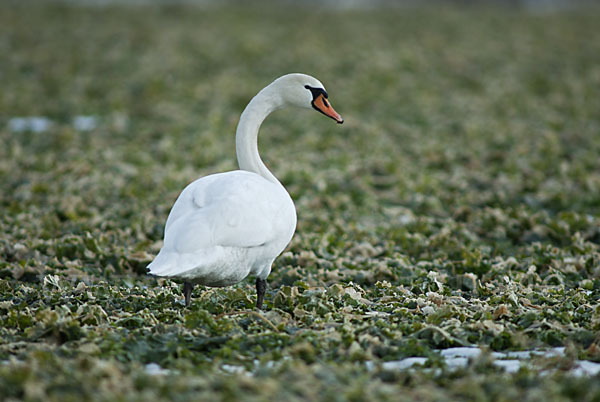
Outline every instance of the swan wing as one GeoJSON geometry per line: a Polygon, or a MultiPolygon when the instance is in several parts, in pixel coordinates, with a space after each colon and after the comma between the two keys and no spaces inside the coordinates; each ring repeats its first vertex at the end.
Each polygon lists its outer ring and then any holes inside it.
{"type": "Polygon", "coordinates": [[[182,253],[193,253],[199,250],[216,246],[246,248],[264,245],[280,236],[280,217],[290,197],[275,184],[254,173],[242,171],[235,171],[208,176],[195,181],[186,187],[174,205],[166,223],[164,247],[182,253]]]}

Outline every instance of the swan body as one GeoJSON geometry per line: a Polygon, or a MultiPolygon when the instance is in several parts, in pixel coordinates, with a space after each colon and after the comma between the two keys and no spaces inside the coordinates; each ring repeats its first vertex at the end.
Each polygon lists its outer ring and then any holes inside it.
{"type": "Polygon", "coordinates": [[[242,114],[236,133],[236,151],[240,170],[214,174],[198,179],[187,186],[179,196],[172,208],[166,222],[163,246],[154,260],[148,266],[149,274],[183,280],[186,305],[190,304],[190,296],[194,284],[216,287],[232,285],[251,275],[257,276],[257,307],[261,308],[268,276],[273,262],[290,242],[296,227],[296,213],[294,203],[285,188],[267,168],[259,157],[257,139],[258,131],[263,120],[273,111],[286,106],[313,108],[342,124],[342,119],[327,101],[327,95],[322,84],[313,77],[302,74],[288,74],[276,80],[257,94],[250,102],[242,114]]]}
{"type": "Polygon", "coordinates": [[[294,204],[284,188],[254,173],[240,170],[208,176],[197,180],[185,188],[174,205],[166,223],[164,244],[159,254],[149,267],[154,275],[176,277],[209,286],[226,286],[235,284],[251,274],[266,278],[270,272],[271,263],[287,245],[291,239],[296,225],[296,216],[294,204]]]}

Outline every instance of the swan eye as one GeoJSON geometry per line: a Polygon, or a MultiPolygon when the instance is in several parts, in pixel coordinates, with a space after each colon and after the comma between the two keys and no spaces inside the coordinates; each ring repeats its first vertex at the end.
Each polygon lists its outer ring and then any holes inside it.
{"type": "Polygon", "coordinates": [[[310,91],[313,97],[313,101],[317,99],[319,95],[323,95],[325,97],[323,98],[328,98],[327,92],[322,88],[315,88],[308,85],[303,86],[310,91]]]}

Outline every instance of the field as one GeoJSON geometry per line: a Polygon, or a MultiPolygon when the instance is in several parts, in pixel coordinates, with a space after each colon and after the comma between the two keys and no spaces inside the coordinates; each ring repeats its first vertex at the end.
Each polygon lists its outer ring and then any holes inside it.
{"type": "Polygon", "coordinates": [[[299,8],[276,6],[91,6],[3,3],[0,16],[0,399],[69,401],[234,400],[331,401],[396,400],[600,400],[600,374],[576,374],[581,362],[600,362],[600,32],[600,8],[541,13],[509,8],[459,7],[368,9],[299,8]],[[236,168],[234,134],[239,115],[251,97],[275,78],[287,72],[306,72],[322,80],[336,109],[347,121],[341,126],[307,109],[278,111],[263,124],[260,140],[261,155],[295,200],[299,222],[292,244],[274,264],[263,312],[256,312],[253,278],[229,288],[195,288],[191,308],[183,308],[181,284],[146,276],[145,267],[161,247],[163,226],[172,203],[186,184],[203,175],[236,168]],[[536,356],[517,370],[505,371],[497,362],[512,351],[542,351],[560,347],[561,354],[536,356]],[[448,348],[479,346],[483,352],[455,368],[441,353],[448,348]],[[420,366],[398,368],[408,357],[422,357],[420,366]]]}

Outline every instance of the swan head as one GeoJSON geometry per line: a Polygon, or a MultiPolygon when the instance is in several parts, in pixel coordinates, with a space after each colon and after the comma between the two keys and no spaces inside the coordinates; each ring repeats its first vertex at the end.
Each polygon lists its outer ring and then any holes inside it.
{"type": "Polygon", "coordinates": [[[344,120],[333,108],[328,99],[328,95],[322,83],[315,78],[305,74],[295,73],[285,75],[274,81],[272,85],[276,87],[280,95],[283,102],[290,105],[303,108],[312,108],[335,120],[338,124],[342,124],[344,120]]]}

